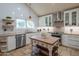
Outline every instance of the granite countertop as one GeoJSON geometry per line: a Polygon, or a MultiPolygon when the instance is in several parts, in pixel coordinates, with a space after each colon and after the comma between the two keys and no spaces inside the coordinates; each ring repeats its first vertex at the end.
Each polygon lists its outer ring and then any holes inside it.
{"type": "Polygon", "coordinates": [[[66,32],[63,34],[72,35],[78,35],[79,37],[79,32],[75,32],[69,33],[71,32],[66,32]]]}
{"type": "Polygon", "coordinates": [[[35,33],[39,33],[37,32],[33,32],[21,31],[7,31],[3,32],[0,32],[0,37],[14,36],[20,34],[26,34],[35,33]]]}
{"type": "Polygon", "coordinates": [[[13,36],[20,34],[25,34],[27,32],[23,32],[19,31],[21,32],[15,31],[9,31],[5,32],[0,32],[0,37],[2,37],[13,36]]]}

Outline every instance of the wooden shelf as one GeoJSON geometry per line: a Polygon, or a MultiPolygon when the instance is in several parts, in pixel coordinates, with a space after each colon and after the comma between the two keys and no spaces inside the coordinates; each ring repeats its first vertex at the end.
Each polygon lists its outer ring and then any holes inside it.
{"type": "Polygon", "coordinates": [[[6,40],[0,40],[0,43],[2,43],[6,42],[6,40]]]}
{"type": "Polygon", "coordinates": [[[0,42],[6,42],[6,38],[4,37],[0,37],[0,42]]]}
{"type": "Polygon", "coordinates": [[[3,24],[2,27],[14,27],[14,25],[12,24],[6,24],[8,25],[3,24]]]}
{"type": "Polygon", "coordinates": [[[14,22],[14,20],[8,20],[4,19],[1,21],[6,22],[14,22]]]}
{"type": "Polygon", "coordinates": [[[8,42],[0,42],[0,46],[5,46],[7,43],[8,42]]]}
{"type": "Polygon", "coordinates": [[[2,22],[2,28],[4,31],[13,30],[14,28],[14,22],[13,24],[14,20],[9,20],[3,19],[2,22]]]}

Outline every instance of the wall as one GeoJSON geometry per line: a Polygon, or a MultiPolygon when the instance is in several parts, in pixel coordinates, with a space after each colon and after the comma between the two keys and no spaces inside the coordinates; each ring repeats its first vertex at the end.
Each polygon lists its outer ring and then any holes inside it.
{"type": "MultiPolygon", "coordinates": [[[[38,16],[30,9],[29,8],[26,4],[22,3],[0,3],[0,24],[1,24],[1,20],[7,16],[10,16],[14,19],[12,20],[17,20],[15,19],[19,18],[23,19],[28,20],[28,16],[31,15],[32,16],[32,20],[35,24],[36,27],[38,27],[38,16]]],[[[0,26],[0,32],[1,30],[1,25],[0,26]]]]}

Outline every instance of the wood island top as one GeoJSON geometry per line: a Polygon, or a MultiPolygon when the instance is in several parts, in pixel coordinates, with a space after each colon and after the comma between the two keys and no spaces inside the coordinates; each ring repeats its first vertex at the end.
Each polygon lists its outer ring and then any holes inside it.
{"type": "Polygon", "coordinates": [[[29,37],[33,40],[35,40],[40,41],[45,43],[50,44],[52,45],[60,39],[61,38],[56,37],[48,36],[50,37],[43,38],[43,36],[39,35],[41,36],[36,35],[36,36],[29,37]]]}

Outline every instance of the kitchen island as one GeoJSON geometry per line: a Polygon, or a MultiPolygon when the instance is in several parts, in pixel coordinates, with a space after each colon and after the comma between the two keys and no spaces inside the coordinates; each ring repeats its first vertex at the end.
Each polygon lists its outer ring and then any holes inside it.
{"type": "MultiPolygon", "coordinates": [[[[47,36],[49,37],[44,38],[44,37],[40,35],[38,36],[39,35],[30,37],[32,40],[31,39],[32,45],[32,49],[34,45],[35,46],[38,45],[44,47],[48,49],[48,55],[51,56],[52,56],[53,47],[57,46],[58,48],[59,43],[58,45],[59,41],[59,38],[55,37],[47,36]]],[[[32,51],[32,53],[33,53],[33,52],[32,51]]]]}

